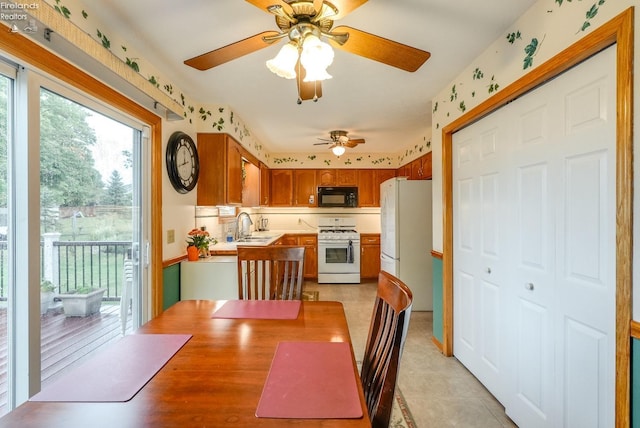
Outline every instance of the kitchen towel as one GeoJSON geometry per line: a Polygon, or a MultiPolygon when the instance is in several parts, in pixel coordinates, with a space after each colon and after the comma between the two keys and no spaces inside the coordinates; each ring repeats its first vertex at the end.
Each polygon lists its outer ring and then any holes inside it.
{"type": "Polygon", "coordinates": [[[130,400],[182,347],[193,336],[182,334],[133,334],[124,337],[103,351],[98,353],[52,382],[39,393],[33,396],[29,401],[66,402],[124,402],[130,400]]]}
{"type": "Polygon", "coordinates": [[[302,302],[298,300],[229,300],[213,313],[212,318],[234,318],[257,319],[297,319],[300,308],[302,302]]]}
{"type": "Polygon", "coordinates": [[[341,419],[352,418],[361,418],[363,414],[357,383],[357,378],[349,342],[280,342],[277,347],[267,379],[262,392],[256,412],[256,417],[273,418],[291,418],[318,419],[337,418],[341,419]]]}

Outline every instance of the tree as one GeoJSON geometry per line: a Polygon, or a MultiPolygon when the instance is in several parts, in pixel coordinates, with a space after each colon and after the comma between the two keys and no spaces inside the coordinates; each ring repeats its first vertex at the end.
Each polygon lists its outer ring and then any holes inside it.
{"type": "Polygon", "coordinates": [[[40,150],[40,179],[42,190],[48,194],[52,204],[59,206],[79,206],[96,204],[100,197],[100,192],[103,186],[99,172],[94,168],[94,160],[89,147],[96,143],[96,136],[94,131],[85,120],[91,113],[82,106],[58,95],[42,89],[41,100],[40,129],[41,133],[40,150]]]}
{"type": "Polygon", "coordinates": [[[123,182],[121,175],[117,170],[113,170],[107,184],[106,191],[102,203],[105,205],[113,205],[122,206],[131,204],[131,193],[127,189],[123,182]]]}

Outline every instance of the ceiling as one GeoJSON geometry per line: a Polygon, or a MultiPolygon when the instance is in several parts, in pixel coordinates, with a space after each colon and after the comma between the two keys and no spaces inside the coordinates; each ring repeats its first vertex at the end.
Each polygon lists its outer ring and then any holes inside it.
{"type": "Polygon", "coordinates": [[[330,130],[341,129],[348,131],[351,138],[366,138],[366,144],[350,149],[358,153],[396,153],[420,143],[431,136],[431,100],[493,42],[507,33],[513,24],[536,0],[386,0],[370,0],[334,24],[346,25],[430,52],[432,57],[416,72],[412,73],[336,49],[334,61],[327,71],[334,77],[322,83],[323,95],[316,103],[310,100],[298,105],[296,83],[276,76],[266,68],[265,61],[276,56],[284,41],[205,71],[200,71],[184,65],[184,60],[268,30],[278,30],[274,16],[245,1],[237,0],[192,0],[185,2],[162,0],[108,0],[100,3],[100,20],[128,44],[129,49],[139,52],[161,72],[163,77],[195,103],[228,106],[247,126],[254,137],[271,153],[317,153],[327,150],[327,145],[314,145],[321,138],[328,138],[330,130]]]}

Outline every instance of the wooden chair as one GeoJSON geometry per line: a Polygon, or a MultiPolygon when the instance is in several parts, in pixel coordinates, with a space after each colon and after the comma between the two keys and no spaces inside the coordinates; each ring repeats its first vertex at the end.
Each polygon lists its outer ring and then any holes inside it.
{"type": "Polygon", "coordinates": [[[304,268],[305,247],[275,246],[260,247],[248,246],[238,246],[237,250],[238,254],[238,298],[242,300],[301,300],[304,268]]]}
{"type": "Polygon", "coordinates": [[[390,420],[395,391],[398,369],[409,323],[412,301],[412,292],[404,283],[394,276],[382,270],[379,275],[377,293],[361,370],[361,380],[369,415],[373,428],[388,427],[390,420]]]}

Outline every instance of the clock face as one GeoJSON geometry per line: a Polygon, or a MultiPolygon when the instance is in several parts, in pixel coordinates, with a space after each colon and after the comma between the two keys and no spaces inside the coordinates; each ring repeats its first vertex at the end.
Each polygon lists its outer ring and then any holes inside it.
{"type": "Polygon", "coordinates": [[[175,132],[170,138],[167,146],[166,157],[167,171],[171,182],[174,188],[180,193],[186,193],[194,188],[197,182],[199,171],[199,160],[195,144],[191,138],[186,134],[182,132],[175,132]]]}

